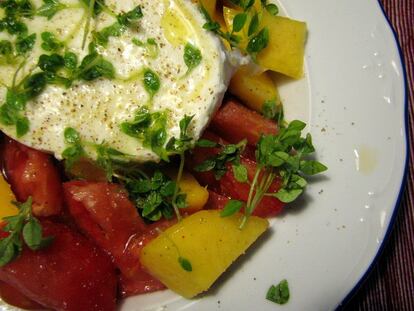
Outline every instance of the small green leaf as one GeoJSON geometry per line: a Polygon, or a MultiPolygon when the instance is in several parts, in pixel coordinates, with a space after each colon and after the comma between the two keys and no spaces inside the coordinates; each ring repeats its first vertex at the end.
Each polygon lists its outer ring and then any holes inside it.
{"type": "Polygon", "coordinates": [[[102,47],[107,47],[109,40],[110,37],[118,37],[122,35],[125,31],[126,27],[118,22],[115,22],[115,23],[102,29],[101,31],[93,33],[94,41],[99,45],[104,46],[102,47]]]}
{"type": "Polygon", "coordinates": [[[188,272],[192,272],[193,269],[192,266],[191,262],[187,259],[180,256],[178,259],[178,261],[180,265],[184,270],[188,272]]]}
{"type": "Polygon", "coordinates": [[[26,107],[27,99],[24,93],[20,93],[14,90],[10,89],[8,89],[6,95],[6,104],[11,108],[17,111],[24,111],[25,107],[26,107]]]}
{"type": "Polygon", "coordinates": [[[245,0],[241,2],[242,4],[243,9],[246,11],[252,7],[254,5],[255,1],[256,0],[245,0]]]}
{"type": "Polygon", "coordinates": [[[161,189],[160,187],[160,192],[163,197],[171,197],[175,194],[174,193],[176,187],[176,183],[172,181],[168,181],[166,184],[162,185],[161,189]]]}
{"type": "Polygon", "coordinates": [[[76,144],[81,142],[80,136],[79,133],[73,128],[69,127],[64,130],[64,134],[65,142],[68,144],[76,144]]]}
{"type": "Polygon", "coordinates": [[[16,134],[18,138],[19,138],[23,136],[29,132],[30,124],[28,118],[24,117],[19,117],[16,122],[16,134]]]}
{"type": "Polygon", "coordinates": [[[272,15],[274,16],[278,15],[279,11],[279,10],[278,6],[272,3],[271,4],[267,4],[265,7],[268,12],[272,15]]]}
{"type": "Polygon", "coordinates": [[[268,46],[269,40],[269,30],[267,27],[263,29],[249,41],[247,48],[247,52],[252,54],[256,54],[260,52],[268,46]]]}
{"type": "Polygon", "coordinates": [[[192,71],[195,68],[201,63],[202,59],[201,51],[196,47],[190,43],[185,44],[184,53],[184,61],[188,69],[188,72],[192,71]]]}
{"type": "Polygon", "coordinates": [[[66,5],[62,4],[60,1],[56,0],[43,0],[43,4],[37,11],[37,15],[47,17],[48,20],[50,20],[60,11],[66,8],[66,5]]]}
{"type": "Polygon", "coordinates": [[[252,18],[249,25],[248,34],[249,37],[255,33],[256,33],[259,27],[259,15],[257,12],[252,18]]]}
{"type": "Polygon", "coordinates": [[[139,5],[132,10],[126,13],[118,15],[118,21],[121,25],[126,26],[130,26],[134,23],[136,22],[143,17],[142,9],[139,5]]]}
{"type": "Polygon", "coordinates": [[[213,159],[208,159],[203,162],[195,167],[194,170],[198,172],[205,172],[210,171],[214,169],[216,165],[216,161],[213,159]]]}
{"type": "Polygon", "coordinates": [[[303,122],[299,120],[294,120],[290,122],[287,129],[289,131],[295,130],[297,131],[301,131],[306,127],[306,123],[303,122]]]}
{"type": "Polygon", "coordinates": [[[247,19],[247,14],[245,13],[240,13],[236,15],[233,20],[233,32],[238,32],[242,30],[246,23],[247,19]]]}
{"type": "Polygon", "coordinates": [[[161,84],[159,77],[155,72],[150,69],[146,69],[144,73],[144,76],[143,81],[145,90],[148,92],[151,98],[159,91],[161,84]]]}
{"type": "Polygon", "coordinates": [[[220,214],[221,217],[228,217],[233,215],[239,212],[244,205],[244,202],[236,200],[229,200],[220,214]]]}
{"type": "Polygon", "coordinates": [[[11,42],[7,40],[1,40],[0,43],[0,55],[7,56],[12,56],[13,52],[13,47],[11,42]]]}
{"type": "Polygon", "coordinates": [[[290,297],[290,293],[289,286],[287,280],[282,280],[279,284],[275,286],[273,285],[270,287],[265,298],[277,304],[283,305],[287,303],[289,301],[290,297]]]}
{"type": "Polygon", "coordinates": [[[0,122],[5,125],[12,126],[10,125],[15,125],[19,116],[18,113],[18,111],[12,107],[6,104],[2,104],[4,105],[0,106],[0,122]]]}
{"type": "Polygon", "coordinates": [[[72,52],[68,52],[67,50],[64,55],[64,67],[72,71],[76,69],[78,62],[78,58],[76,54],[72,52]]]}
{"type": "Polygon", "coordinates": [[[52,72],[54,73],[59,69],[65,65],[65,62],[63,57],[57,54],[46,55],[44,54],[39,57],[39,60],[38,65],[40,69],[46,72],[52,72]]]}
{"type": "Polygon", "coordinates": [[[88,54],[82,61],[79,70],[78,77],[86,81],[92,81],[97,79],[101,77],[104,77],[112,80],[115,76],[115,69],[112,63],[104,59],[102,56],[95,52],[88,54]]]}
{"type": "Polygon", "coordinates": [[[5,28],[9,34],[14,35],[18,35],[19,37],[23,37],[27,35],[28,29],[26,25],[22,22],[16,19],[15,17],[11,16],[6,16],[2,21],[1,19],[2,28],[5,28]]]}
{"type": "Polygon", "coordinates": [[[45,73],[41,72],[40,72],[27,77],[24,81],[24,89],[28,97],[29,98],[33,98],[41,94],[46,87],[47,85],[47,78],[45,73]]]}
{"type": "Polygon", "coordinates": [[[309,160],[305,161],[301,161],[300,165],[300,169],[304,174],[309,176],[318,174],[327,170],[327,167],[321,163],[317,161],[312,160],[309,160]]]}
{"type": "Polygon", "coordinates": [[[35,44],[36,38],[36,34],[31,34],[31,35],[19,37],[18,38],[16,41],[15,45],[16,51],[18,55],[23,55],[31,51],[33,48],[35,44]]]}
{"type": "Polygon", "coordinates": [[[60,50],[64,47],[64,44],[58,40],[54,34],[50,32],[42,32],[41,35],[43,42],[41,45],[42,49],[49,52],[56,52],[60,50]]]}
{"type": "Polygon", "coordinates": [[[244,183],[248,182],[248,172],[246,166],[239,164],[241,165],[234,165],[232,166],[235,179],[239,182],[244,183]]]}
{"type": "Polygon", "coordinates": [[[14,245],[10,240],[6,238],[0,241],[0,267],[2,267],[8,264],[9,263],[16,257],[17,253],[16,249],[14,245]]]}
{"type": "Polygon", "coordinates": [[[178,195],[177,196],[175,201],[175,205],[180,209],[186,208],[188,206],[187,201],[187,195],[183,193],[178,195]]]}
{"type": "Polygon", "coordinates": [[[200,139],[200,140],[196,142],[196,146],[202,148],[216,148],[220,146],[219,144],[213,141],[212,141],[205,139],[200,139]]]}
{"type": "Polygon", "coordinates": [[[26,244],[30,249],[34,250],[38,250],[41,244],[42,238],[42,229],[40,223],[34,218],[32,218],[24,225],[23,230],[23,238],[26,244]]]}
{"type": "Polygon", "coordinates": [[[275,194],[273,195],[277,198],[282,202],[285,203],[290,203],[294,201],[303,193],[303,189],[295,189],[289,190],[282,188],[275,194]]]}

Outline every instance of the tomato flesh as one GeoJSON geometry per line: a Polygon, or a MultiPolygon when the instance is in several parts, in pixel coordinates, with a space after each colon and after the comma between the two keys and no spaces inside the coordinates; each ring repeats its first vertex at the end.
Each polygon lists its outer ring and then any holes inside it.
{"type": "Polygon", "coordinates": [[[247,139],[249,145],[256,146],[262,134],[275,134],[278,132],[278,128],[275,122],[265,118],[256,112],[245,107],[234,99],[230,99],[221,107],[212,120],[211,125],[212,130],[231,143],[237,143],[245,139],[247,139]]]}
{"type": "Polygon", "coordinates": [[[64,190],[65,198],[69,208],[70,213],[76,223],[83,232],[100,246],[104,250],[111,255],[115,264],[121,270],[121,283],[126,285],[121,287],[121,293],[123,296],[154,291],[165,288],[164,285],[144,271],[139,261],[139,249],[141,238],[149,229],[144,223],[133,204],[131,203],[125,190],[119,185],[107,183],[97,183],[81,181],[64,183],[64,190]]]}
{"type": "Polygon", "coordinates": [[[2,147],[1,160],[5,174],[18,201],[23,202],[32,196],[33,202],[32,210],[34,215],[43,217],[57,215],[61,212],[63,201],[61,181],[58,169],[55,166],[50,155],[44,153],[25,146],[11,139],[7,138],[2,147]]]}
{"type": "Polygon", "coordinates": [[[116,297],[117,279],[114,267],[109,257],[88,240],[65,225],[42,220],[43,231],[45,236],[54,236],[54,241],[50,246],[40,251],[34,251],[24,248],[21,256],[0,269],[0,280],[12,286],[30,299],[35,301],[48,309],[72,311],[86,310],[95,311],[111,311],[116,309],[116,297]]]}
{"type": "Polygon", "coordinates": [[[16,307],[28,310],[39,310],[43,308],[41,305],[28,298],[15,288],[6,283],[0,281],[0,298],[8,304],[16,307]]]}

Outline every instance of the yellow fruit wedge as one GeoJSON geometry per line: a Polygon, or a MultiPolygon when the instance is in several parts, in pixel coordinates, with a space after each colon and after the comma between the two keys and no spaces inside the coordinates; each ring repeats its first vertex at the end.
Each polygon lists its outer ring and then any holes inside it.
{"type": "Polygon", "coordinates": [[[207,202],[209,197],[209,193],[206,188],[201,186],[194,176],[187,172],[184,172],[182,177],[179,183],[180,190],[186,194],[187,207],[180,210],[183,212],[194,212],[202,209],[207,202]]]}
{"type": "Polygon", "coordinates": [[[281,73],[290,77],[297,79],[301,78],[303,75],[304,57],[304,52],[307,35],[307,28],[306,23],[279,16],[273,16],[265,10],[263,12],[260,28],[268,27],[269,31],[269,44],[263,51],[258,54],[257,61],[260,66],[266,69],[281,73]]]}
{"type": "Polygon", "coordinates": [[[244,253],[251,244],[267,229],[269,224],[267,220],[256,217],[251,217],[244,228],[240,230],[239,228],[243,215],[239,214],[228,217],[220,217],[220,211],[214,210],[204,210],[190,216],[165,231],[143,248],[140,259],[146,270],[172,290],[186,298],[192,298],[208,289],[215,281],[237,258],[244,253]]]}
{"type": "Polygon", "coordinates": [[[248,107],[258,112],[262,112],[263,104],[267,101],[273,101],[277,105],[281,104],[278,90],[273,80],[267,72],[256,74],[252,73],[247,66],[244,66],[239,69],[232,78],[229,88],[230,92],[238,97],[248,107]]]}
{"type": "MultiPolygon", "coordinates": [[[[186,171],[184,171],[180,180],[179,185],[180,191],[186,195],[186,199],[187,207],[180,209],[181,212],[186,213],[192,213],[196,212],[200,210],[204,207],[207,202],[209,198],[209,193],[207,189],[199,184],[199,183],[193,175],[186,171]]],[[[171,178],[176,181],[177,172],[170,169],[165,171],[165,174],[171,178]]]]}
{"type": "Polygon", "coordinates": [[[11,190],[9,185],[6,181],[0,173],[0,220],[6,217],[15,215],[19,212],[16,206],[12,204],[12,201],[16,201],[14,195],[11,190]]]}

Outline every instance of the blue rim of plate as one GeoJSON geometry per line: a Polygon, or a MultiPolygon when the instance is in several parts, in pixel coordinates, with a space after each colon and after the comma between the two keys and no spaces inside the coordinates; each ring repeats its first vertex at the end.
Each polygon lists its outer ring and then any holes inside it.
{"type": "Polygon", "coordinates": [[[408,121],[408,88],[407,71],[402,49],[397,34],[380,1],[381,0],[377,0],[378,5],[393,35],[395,43],[397,47],[402,67],[402,71],[404,87],[404,123],[405,129],[404,129],[406,149],[404,169],[404,172],[400,187],[399,193],[393,211],[388,227],[383,240],[376,254],[365,272],[352,289],[338,305],[335,310],[338,311],[343,310],[359,290],[375,268],[378,261],[387,245],[394,228],[397,216],[401,206],[401,203],[405,189],[408,173],[409,154],[408,121]]]}

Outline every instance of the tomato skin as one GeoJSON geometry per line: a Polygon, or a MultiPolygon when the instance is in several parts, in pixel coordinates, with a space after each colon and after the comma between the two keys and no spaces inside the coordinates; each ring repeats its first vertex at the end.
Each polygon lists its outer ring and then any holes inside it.
{"type": "Polygon", "coordinates": [[[129,200],[127,192],[119,185],[107,183],[99,183],[80,181],[64,183],[64,192],[69,211],[79,228],[92,240],[104,250],[112,256],[114,264],[118,267],[121,272],[121,295],[126,296],[133,293],[136,294],[154,291],[165,288],[165,286],[144,271],[139,261],[139,251],[138,251],[142,236],[151,228],[144,223],[133,204],[129,200]]]}
{"type": "Polygon", "coordinates": [[[245,139],[247,139],[249,145],[256,146],[262,134],[277,134],[278,128],[275,122],[265,118],[256,112],[245,107],[237,101],[233,99],[229,99],[218,111],[212,120],[211,125],[212,130],[231,143],[237,143],[245,139]]]}
{"type": "Polygon", "coordinates": [[[31,300],[25,296],[19,291],[15,288],[6,283],[0,281],[0,296],[3,301],[4,301],[8,304],[16,307],[28,310],[41,310],[43,307],[39,304],[31,300]]]}
{"type": "Polygon", "coordinates": [[[211,209],[215,210],[220,209],[218,210],[224,209],[227,203],[230,199],[227,197],[210,190],[209,191],[209,199],[205,207],[205,209],[211,209]]]}
{"type": "MultiPolygon", "coordinates": [[[[165,289],[166,287],[160,282],[147,273],[135,273],[134,277],[129,278],[121,275],[120,282],[120,293],[122,297],[127,297],[139,294],[165,289]]],[[[131,239],[129,247],[126,249],[125,256],[132,258],[139,258],[142,248],[158,236],[160,231],[165,231],[169,227],[173,225],[177,222],[176,219],[168,220],[163,219],[153,224],[147,226],[146,232],[139,236],[135,236],[131,239]]],[[[138,268],[142,270],[142,266],[139,264],[138,268]]]]}
{"type": "Polygon", "coordinates": [[[31,196],[33,200],[33,205],[32,209],[35,216],[43,217],[59,215],[62,209],[63,203],[61,180],[58,170],[53,163],[50,155],[25,146],[7,137],[2,146],[1,161],[9,183],[18,201],[24,202],[31,196]]]}
{"type": "Polygon", "coordinates": [[[116,299],[117,277],[113,266],[109,257],[88,240],[65,225],[42,220],[43,231],[45,236],[53,236],[54,240],[50,247],[34,252],[25,247],[20,257],[0,269],[0,280],[14,287],[24,295],[49,309],[71,311],[87,310],[94,311],[112,311],[116,309],[116,299]]]}

